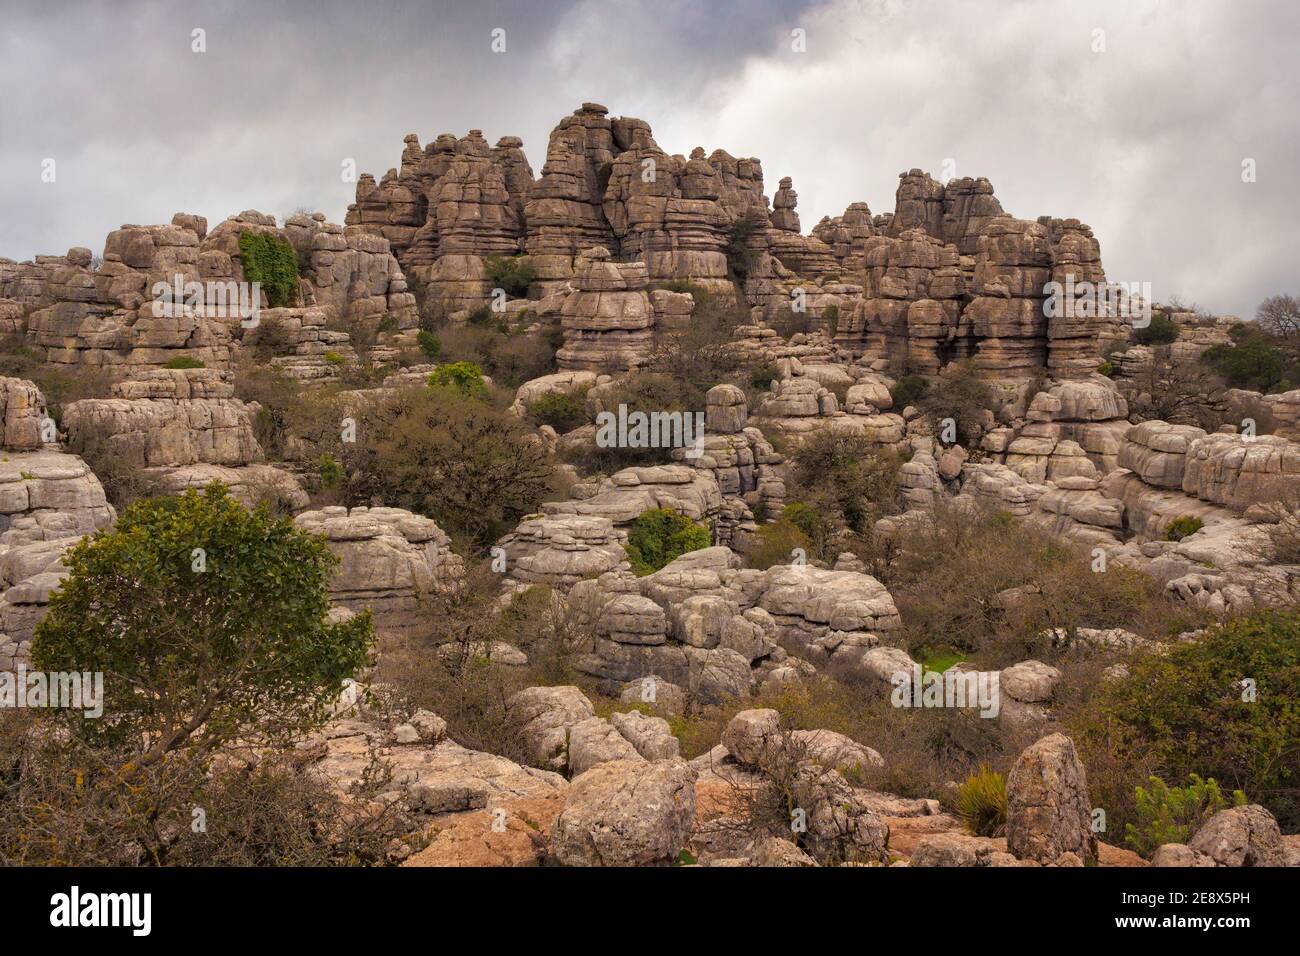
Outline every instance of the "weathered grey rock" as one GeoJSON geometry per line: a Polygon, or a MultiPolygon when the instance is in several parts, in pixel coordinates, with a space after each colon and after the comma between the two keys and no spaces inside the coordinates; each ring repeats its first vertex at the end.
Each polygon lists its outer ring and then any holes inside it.
{"type": "Polygon", "coordinates": [[[909,859],[909,865],[913,867],[985,867],[1026,865],[1010,854],[999,848],[999,842],[994,839],[953,832],[928,835],[919,840],[909,859]]]}
{"type": "Polygon", "coordinates": [[[507,701],[509,717],[519,729],[529,760],[536,766],[559,771],[566,769],[569,761],[569,736],[572,728],[593,716],[594,709],[590,701],[576,686],[530,687],[516,693],[507,701]]]}
{"type": "Polygon", "coordinates": [[[575,724],[568,728],[568,771],[571,776],[577,776],[599,764],[614,760],[637,761],[645,759],[634,746],[615,726],[603,718],[592,716],[575,724]]]}
{"type": "Polygon", "coordinates": [[[741,711],[734,716],[723,731],[721,743],[735,760],[746,766],[759,766],[774,750],[782,745],[784,738],[780,725],[780,717],[776,710],[765,708],[741,711]]]}
{"type": "Polygon", "coordinates": [[[670,726],[663,718],[645,715],[636,710],[624,713],[612,713],[609,720],[622,736],[632,744],[640,755],[647,760],[661,760],[679,756],[680,746],[678,739],[671,733],[670,726]]]}
{"type": "Polygon", "coordinates": [[[612,761],[598,765],[571,781],[563,808],[552,829],[551,847],[556,860],[566,866],[626,866],[665,865],[672,862],[689,839],[695,822],[695,772],[681,759],[653,761],[612,761]]]}
{"type": "Polygon", "coordinates": [[[1192,441],[1206,437],[1203,429],[1185,425],[1174,425],[1154,420],[1140,423],[1129,430],[1119,454],[1118,465],[1134,472],[1147,484],[1161,488],[1182,490],[1186,456],[1192,441]]]}
{"type": "Polygon", "coordinates": [[[17,378],[0,377],[0,447],[7,451],[32,451],[41,449],[47,442],[47,438],[52,441],[53,422],[49,417],[41,391],[33,382],[17,378]]]}
{"type": "Polygon", "coordinates": [[[623,568],[629,567],[623,545],[625,534],[617,531],[609,517],[595,515],[557,514],[529,516],[497,543],[505,551],[507,576],[526,584],[543,584],[565,590],[579,581],[623,568]]]}
{"type": "Polygon", "coordinates": [[[1057,685],[1062,678],[1059,670],[1036,660],[1029,660],[1009,667],[1000,672],[999,688],[1012,698],[1023,703],[1040,703],[1050,700],[1057,685]]]}
{"type": "Polygon", "coordinates": [[[1286,865],[1286,851],[1276,819],[1267,809],[1257,804],[1220,810],[1200,828],[1188,843],[1188,849],[1209,856],[1218,866],[1235,867],[1269,867],[1286,865]]]}
{"type": "Polygon", "coordinates": [[[1153,854],[1150,861],[1152,867],[1214,867],[1218,865],[1213,858],[1184,844],[1165,844],[1158,847],[1153,854]]]}
{"type": "Polygon", "coordinates": [[[83,460],[76,456],[53,451],[12,452],[0,458],[0,545],[16,545],[83,535],[109,525],[116,517],[114,510],[107,502],[102,485],[83,460]]]}
{"type": "Polygon", "coordinates": [[[774,837],[766,837],[756,841],[750,865],[758,867],[817,867],[816,861],[790,841],[774,837]]]}
{"type": "Polygon", "coordinates": [[[432,520],[401,509],[334,506],[297,515],[294,522],[304,530],[323,535],[332,552],[341,560],[330,582],[332,602],[354,610],[369,608],[373,613],[377,632],[403,634],[426,634],[431,625],[422,602],[426,595],[458,586],[464,575],[464,561],[452,550],[449,538],[432,520]]]}
{"type": "Polygon", "coordinates": [[[1044,864],[1054,863],[1065,854],[1073,854],[1082,860],[1096,860],[1096,839],[1091,829],[1091,808],[1085,772],[1071,740],[1063,734],[1055,733],[1039,740],[1020,755],[1007,777],[1007,847],[1017,858],[1034,860],[1044,864]]]}
{"type": "Polygon", "coordinates": [[[675,715],[683,713],[685,709],[686,696],[682,688],[656,675],[651,674],[628,682],[619,692],[619,703],[630,704],[645,703],[660,712],[675,715]]]}

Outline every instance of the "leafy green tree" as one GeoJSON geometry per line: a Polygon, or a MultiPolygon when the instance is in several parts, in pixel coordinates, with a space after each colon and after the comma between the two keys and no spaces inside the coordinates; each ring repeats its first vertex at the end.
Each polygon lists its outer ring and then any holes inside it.
{"type": "Polygon", "coordinates": [[[913,405],[927,390],[929,384],[925,378],[916,374],[905,374],[900,376],[890,390],[894,410],[900,414],[909,405],[913,405]]]}
{"type": "Polygon", "coordinates": [[[674,510],[661,508],[647,510],[637,517],[629,530],[628,541],[625,547],[634,572],[641,576],[653,573],[683,554],[711,546],[711,536],[708,528],[694,522],[688,517],[674,510]]]}
{"type": "MultiPolygon", "coordinates": [[[[900,462],[893,453],[883,452],[866,437],[837,431],[819,430],[800,443],[793,456],[795,492],[806,505],[815,507],[826,520],[858,533],[866,532],[877,518],[895,511],[900,462]]],[[[804,531],[811,537],[825,540],[830,533],[824,528],[815,534],[809,526],[804,531]]]]}
{"type": "Polygon", "coordinates": [[[1167,314],[1158,312],[1153,314],[1150,323],[1144,327],[1135,329],[1132,335],[1133,341],[1141,345],[1168,345],[1178,338],[1179,330],[1172,320],[1167,314]]]}
{"type": "Polygon", "coordinates": [[[77,732],[94,745],[145,745],[134,766],[147,766],[182,748],[190,754],[209,752],[233,740],[284,739],[319,721],[346,679],[366,664],[374,630],[368,613],[337,624],[329,620],[329,577],[337,562],[323,540],[261,510],[249,511],[216,482],[203,491],[141,501],[128,507],[114,526],[80,542],[63,557],[69,573],[36,629],[32,650],[34,666],[46,671],[104,673],[104,714],[98,720],[71,713],[77,732]]]}
{"type": "Polygon", "coordinates": [[[528,410],[531,417],[539,423],[549,425],[560,433],[565,433],[590,421],[585,408],[586,389],[574,393],[554,392],[543,395],[529,405],[528,410]]]}
{"type": "Polygon", "coordinates": [[[499,256],[489,256],[484,263],[487,279],[494,288],[501,288],[509,295],[515,297],[526,296],[529,288],[536,276],[534,267],[522,256],[507,257],[499,256]]]}
{"type": "Polygon", "coordinates": [[[441,354],[442,346],[440,339],[434,332],[424,329],[420,329],[417,334],[417,343],[422,353],[431,361],[436,361],[441,354]]]}
{"type": "Polygon", "coordinates": [[[1276,391],[1292,383],[1294,369],[1284,353],[1266,336],[1255,329],[1234,336],[1234,345],[1222,344],[1213,346],[1202,355],[1202,360],[1220,374],[1229,386],[1265,392],[1276,391]]]}

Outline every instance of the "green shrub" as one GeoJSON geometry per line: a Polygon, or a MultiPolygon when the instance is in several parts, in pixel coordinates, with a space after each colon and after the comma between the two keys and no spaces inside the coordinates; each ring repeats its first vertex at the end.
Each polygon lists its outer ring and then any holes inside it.
{"type": "Polygon", "coordinates": [[[553,466],[546,450],[519,417],[466,394],[456,387],[415,388],[380,397],[357,413],[357,442],[340,448],[346,466],[348,500],[355,505],[377,499],[390,506],[404,508],[434,519],[445,531],[484,548],[516,525],[522,516],[534,512],[551,487],[553,466]]]}
{"type": "Polygon", "coordinates": [[[203,491],[137,502],[126,509],[113,528],[84,539],[63,556],[69,572],[36,628],[31,659],[40,670],[103,672],[105,699],[111,703],[111,719],[85,719],[78,710],[67,714],[73,728],[84,739],[101,744],[127,746],[149,741],[136,766],[165,760],[173,751],[210,751],[236,739],[289,737],[321,719],[347,679],[366,663],[374,634],[368,612],[346,622],[331,623],[329,581],[338,562],[323,539],[263,510],[249,511],[215,482],[203,491]]]}
{"type": "Polygon", "coordinates": [[[1285,389],[1297,380],[1296,365],[1263,334],[1254,333],[1240,336],[1235,344],[1218,344],[1205,351],[1201,360],[1212,367],[1232,387],[1268,393],[1285,389]]]}
{"type": "Polygon", "coordinates": [[[828,545],[835,531],[835,523],[817,506],[803,502],[796,501],[786,505],[782,512],[782,518],[800,530],[811,545],[815,554],[820,557],[828,556],[828,545]]]}
{"type": "Polygon", "coordinates": [[[481,368],[476,364],[462,361],[441,366],[428,376],[428,385],[436,388],[449,387],[454,388],[466,397],[483,398],[487,397],[487,387],[484,381],[481,368]]]}
{"type": "Polygon", "coordinates": [[[774,363],[767,363],[754,369],[750,377],[750,384],[754,389],[763,390],[768,390],[772,382],[781,378],[779,369],[774,363]]]}
{"type": "Polygon", "coordinates": [[[340,484],[344,476],[342,465],[331,455],[327,453],[320,456],[318,463],[318,470],[323,488],[333,488],[340,484]]]}
{"type": "Polygon", "coordinates": [[[328,363],[335,366],[341,366],[346,360],[344,356],[336,351],[328,350],[323,355],[324,360],[328,363]]]}
{"type": "Polygon", "coordinates": [[[913,374],[905,374],[898,379],[890,389],[894,410],[900,413],[909,405],[914,405],[918,399],[927,391],[929,384],[926,379],[921,376],[913,374]]]}
{"type": "Polygon", "coordinates": [[[956,440],[971,449],[981,436],[982,420],[987,412],[996,411],[996,396],[970,361],[951,365],[912,402],[941,433],[940,423],[945,419],[952,419],[955,424],[956,440]]]}
{"type": "Polygon", "coordinates": [[[759,527],[746,554],[746,563],[748,567],[763,570],[778,565],[791,563],[795,548],[802,549],[806,555],[811,554],[813,550],[812,544],[802,530],[787,518],[783,516],[772,522],[759,527]]]}
{"type": "MultiPolygon", "coordinates": [[[[864,533],[879,517],[896,512],[897,485],[900,463],[895,455],[885,452],[865,437],[836,431],[818,430],[801,443],[792,456],[795,491],[805,506],[815,505],[828,522],[837,523],[853,532],[864,533]]],[[[828,534],[819,534],[818,541],[824,540],[828,534]]]]}
{"type": "Polygon", "coordinates": [[[485,262],[485,272],[488,280],[494,288],[502,288],[510,297],[525,297],[536,276],[535,270],[524,256],[509,257],[489,256],[485,262]]]}
{"type": "Polygon", "coordinates": [[[490,306],[484,305],[476,308],[470,311],[467,317],[467,321],[470,325],[477,326],[487,326],[492,324],[497,317],[490,306]]]}
{"type": "Polygon", "coordinates": [[[1164,779],[1184,780],[1194,773],[1246,792],[1275,815],[1285,833],[1300,825],[1300,678],[1300,612],[1291,608],[1240,617],[1207,629],[1194,640],[1172,644],[1166,652],[1139,655],[1129,662],[1127,676],[1103,683],[1089,705],[1072,720],[1074,735],[1086,751],[1113,753],[1124,761],[1148,760],[1152,772],[1164,779]]]}
{"type": "Polygon", "coordinates": [[[647,510],[637,517],[629,530],[628,541],[625,547],[634,572],[639,576],[647,575],[660,569],[683,554],[711,546],[711,536],[708,528],[694,522],[679,512],[661,508],[647,510]]]}
{"type": "Polygon", "coordinates": [[[728,230],[724,252],[726,256],[730,276],[734,281],[743,284],[754,262],[755,257],[753,252],[749,247],[749,241],[759,227],[758,217],[745,214],[735,220],[728,230]]]}
{"type": "Polygon", "coordinates": [[[442,353],[442,344],[438,336],[430,330],[422,329],[417,332],[417,344],[423,354],[431,361],[436,361],[442,353]]]}
{"type": "Polygon", "coordinates": [[[1104,361],[1098,366],[1097,371],[1100,374],[1106,377],[1113,377],[1116,370],[1115,365],[1109,361],[1104,361]]]}
{"type": "Polygon", "coordinates": [[[571,393],[553,392],[542,396],[528,406],[529,413],[538,423],[548,425],[562,434],[580,426],[588,421],[585,404],[586,400],[586,389],[571,393]]]}
{"type": "Polygon", "coordinates": [[[1132,339],[1136,343],[1142,345],[1161,345],[1170,344],[1178,338],[1179,330],[1167,314],[1158,312],[1152,314],[1151,322],[1146,327],[1134,329],[1132,339]]]}
{"type": "Polygon", "coordinates": [[[768,323],[782,338],[787,339],[799,334],[806,334],[812,331],[814,323],[812,314],[806,310],[799,312],[794,311],[790,306],[786,305],[770,318],[768,323]]]}
{"type": "Polygon", "coordinates": [[[1168,541],[1179,541],[1199,531],[1203,526],[1203,521],[1200,517],[1187,515],[1180,515],[1171,520],[1165,529],[1164,538],[1168,541]]]}
{"type": "Polygon", "coordinates": [[[191,356],[178,356],[165,362],[162,367],[166,369],[176,370],[193,369],[201,369],[206,367],[203,361],[191,356]]]}
{"type": "Polygon", "coordinates": [[[980,664],[1004,666],[1031,657],[1050,661],[1054,652],[1043,634],[1052,628],[1063,628],[1067,634],[1080,627],[1123,627],[1138,634],[1162,639],[1201,623],[1186,605],[1171,598],[1158,581],[1138,570],[1113,564],[1103,573],[1091,573],[1089,552],[1048,532],[1019,523],[1004,512],[989,512],[941,502],[930,521],[910,522],[889,562],[872,570],[891,591],[903,621],[906,646],[913,648],[948,646],[964,652],[983,653],[980,664]],[[1005,602],[998,595],[1018,588],[1018,598],[1005,602]]]}
{"type": "MultiPolygon", "coordinates": [[[[1205,780],[1193,773],[1188,786],[1170,788],[1158,777],[1150,776],[1148,788],[1135,788],[1137,823],[1128,823],[1125,828],[1125,841],[1134,851],[1147,858],[1161,845],[1172,843],[1185,844],[1210,816],[1230,805],[1214,778],[1205,780]]],[[[1232,793],[1232,805],[1243,806],[1247,802],[1245,794],[1238,789],[1232,793]]]]}
{"type": "Polygon", "coordinates": [[[977,771],[973,773],[958,787],[955,797],[956,814],[970,834],[977,836],[994,837],[1001,836],[1005,829],[1007,817],[1007,797],[1005,780],[1002,774],[993,771],[982,764],[977,771]]]}
{"type": "Polygon", "coordinates": [[[246,281],[259,283],[269,305],[273,308],[292,306],[297,303],[299,274],[296,254],[290,242],[272,233],[242,232],[239,238],[240,259],[246,281]]]}

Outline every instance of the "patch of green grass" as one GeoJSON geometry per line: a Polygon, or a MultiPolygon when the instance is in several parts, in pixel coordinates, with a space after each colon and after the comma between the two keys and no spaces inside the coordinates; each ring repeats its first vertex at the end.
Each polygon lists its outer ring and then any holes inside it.
{"type": "Polygon", "coordinates": [[[926,648],[918,661],[923,669],[923,673],[928,672],[942,673],[953,666],[966,660],[965,655],[959,651],[948,647],[926,648]]]}

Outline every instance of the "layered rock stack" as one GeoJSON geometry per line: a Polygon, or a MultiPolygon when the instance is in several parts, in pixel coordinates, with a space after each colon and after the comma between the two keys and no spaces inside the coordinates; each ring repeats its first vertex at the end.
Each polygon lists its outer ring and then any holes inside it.
{"type": "Polygon", "coordinates": [[[257,407],[236,399],[229,374],[213,369],[147,369],[112,385],[113,398],[83,399],[64,408],[63,423],[71,450],[102,460],[112,459],[155,480],[164,491],[178,492],[219,480],[228,486],[234,496],[248,504],[270,499],[298,509],[307,505],[307,497],[295,478],[279,467],[265,464],[265,455],[255,436],[253,423],[257,407]]]}
{"type": "Polygon", "coordinates": [[[824,218],[812,231],[812,235],[827,245],[839,266],[841,274],[859,273],[864,267],[863,259],[867,246],[867,240],[880,234],[876,226],[868,204],[864,202],[856,202],[849,205],[841,216],[824,218]]]}
{"type": "Polygon", "coordinates": [[[605,107],[594,103],[585,103],[551,132],[541,178],[531,186],[524,212],[527,230],[524,247],[539,279],[549,291],[547,283],[556,284],[573,277],[578,253],[595,246],[615,247],[615,237],[602,209],[605,184],[601,182],[601,169],[612,171],[615,154],[614,126],[605,107]]]}
{"type": "Polygon", "coordinates": [[[626,371],[644,362],[653,351],[655,316],[646,287],[648,281],[644,262],[613,262],[609,250],[601,246],[587,250],[580,262],[576,292],[565,300],[560,314],[566,342],[557,354],[558,364],[563,371],[626,371]]]}
{"type": "Polygon", "coordinates": [[[463,560],[452,550],[450,540],[434,521],[401,509],[334,506],[300,513],[294,523],[308,531],[323,535],[331,551],[341,560],[330,582],[331,602],[353,613],[369,609],[373,614],[377,635],[422,636],[430,629],[430,610],[425,601],[436,591],[457,587],[464,574],[463,560]]]}
{"type": "Polygon", "coordinates": [[[244,233],[271,234],[290,242],[304,267],[297,290],[298,308],[316,307],[339,320],[386,319],[391,330],[413,329],[418,321],[414,299],[385,239],[326,223],[322,214],[292,217],[282,230],[273,217],[249,209],[227,219],[209,232],[205,218],[178,212],[168,225],[126,225],[107,235],[102,263],[94,269],[91,251],[76,247],[62,257],[37,257],[36,262],[0,269],[0,325],[25,333],[27,343],[52,365],[103,367],[122,378],[135,369],[161,367],[178,358],[197,361],[212,369],[229,368],[244,332],[259,325],[246,310],[266,310],[265,289],[256,302],[248,289],[238,286],[248,280],[241,262],[239,239],[244,233]]]}
{"type": "Polygon", "coordinates": [[[1045,365],[1047,352],[1047,320],[1043,310],[1044,288],[1051,275],[1050,249],[1047,230],[1037,222],[1001,217],[991,221],[980,238],[974,276],[974,299],[963,313],[962,320],[979,341],[974,356],[975,363],[989,378],[1027,379],[1045,365]]]}
{"type": "Polygon", "coordinates": [[[724,190],[723,175],[705,159],[703,148],[693,150],[688,160],[667,155],[653,142],[648,125],[633,126],[633,143],[614,159],[602,207],[625,256],[637,257],[646,263],[648,276],[652,282],[685,281],[713,291],[731,293],[725,245],[730,220],[719,202],[724,190]]]}
{"type": "Polygon", "coordinates": [[[872,577],[855,571],[824,571],[805,566],[783,565],[764,571],[741,569],[739,556],[726,547],[713,547],[685,554],[654,574],[639,579],[626,572],[611,573],[574,585],[569,597],[591,608],[598,635],[591,653],[577,662],[576,667],[615,688],[652,676],[705,700],[744,696],[773,680],[778,687],[812,672],[812,667],[790,657],[780,642],[852,669],[859,654],[887,640],[902,625],[889,592],[872,577]]]}
{"type": "Polygon", "coordinates": [[[81,458],[60,452],[41,391],[29,381],[0,377],[0,489],[0,670],[9,670],[29,657],[30,643],[36,625],[43,616],[50,597],[67,573],[62,563],[63,553],[83,536],[110,525],[116,517],[97,478],[81,458]]]}
{"type": "Polygon", "coordinates": [[[915,227],[895,238],[879,237],[866,240],[863,296],[849,312],[841,311],[835,341],[854,355],[876,367],[913,368],[936,373],[946,363],[970,357],[975,348],[974,341],[962,326],[961,299],[965,289],[955,248],[915,227]]]}

